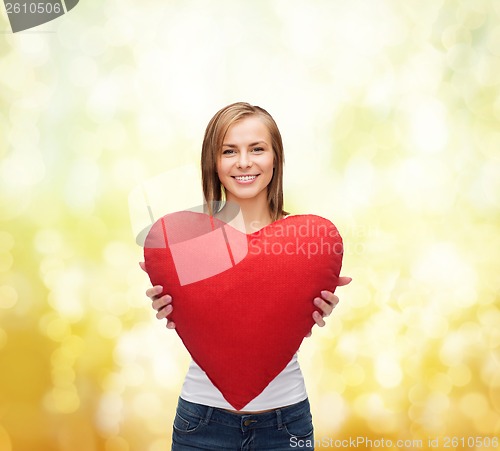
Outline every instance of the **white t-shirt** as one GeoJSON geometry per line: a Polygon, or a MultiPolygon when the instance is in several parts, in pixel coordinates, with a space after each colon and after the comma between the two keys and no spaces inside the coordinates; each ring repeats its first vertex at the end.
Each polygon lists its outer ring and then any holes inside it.
{"type": "MultiPolygon", "coordinates": [[[[251,401],[241,410],[250,411],[257,411],[277,408],[293,404],[302,401],[307,398],[307,393],[302,373],[297,358],[296,353],[286,367],[269,384],[258,396],[251,401]]],[[[219,390],[215,387],[202,369],[192,360],[181,391],[181,398],[187,401],[219,408],[235,410],[224,398],[219,390]]]]}
{"type": "MultiPolygon", "coordinates": [[[[259,395],[251,401],[241,410],[250,411],[257,411],[277,408],[293,404],[302,401],[307,398],[307,393],[302,373],[297,358],[297,353],[295,353],[288,365],[279,373],[259,395]]],[[[221,393],[212,383],[204,371],[193,361],[191,361],[180,395],[184,400],[196,403],[224,409],[235,410],[224,398],[221,393]]]]}

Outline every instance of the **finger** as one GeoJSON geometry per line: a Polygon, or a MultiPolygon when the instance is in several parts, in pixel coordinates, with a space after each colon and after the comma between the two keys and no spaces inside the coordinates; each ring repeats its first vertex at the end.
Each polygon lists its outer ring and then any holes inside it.
{"type": "Polygon", "coordinates": [[[167,319],[167,322],[166,327],[169,329],[175,329],[176,327],[175,323],[172,321],[167,319]]]}
{"type": "Polygon", "coordinates": [[[352,280],[352,278],[351,277],[347,277],[343,276],[338,278],[338,286],[344,286],[349,284],[352,280]]]}
{"type": "Polygon", "coordinates": [[[334,306],[330,303],[318,297],[314,299],[314,304],[322,310],[322,315],[320,316],[327,317],[332,313],[334,306]]]}
{"type": "Polygon", "coordinates": [[[160,310],[172,302],[172,297],[168,294],[153,300],[152,305],[153,309],[157,310],[158,311],[160,310]]]}
{"type": "Polygon", "coordinates": [[[339,303],[339,299],[338,296],[334,295],[333,295],[326,301],[329,303],[335,308],[338,304],[339,303]]]}
{"type": "Polygon", "coordinates": [[[139,266],[140,266],[142,270],[146,272],[145,262],[139,262],[139,266]]]}
{"type": "Polygon", "coordinates": [[[173,309],[172,305],[167,305],[166,307],[159,310],[156,314],[156,318],[160,320],[160,319],[164,319],[169,315],[171,314],[173,309]]]}
{"type": "Polygon", "coordinates": [[[322,316],[318,311],[314,311],[313,314],[313,318],[315,322],[319,327],[323,327],[326,324],[322,316]]]}
{"type": "Polygon", "coordinates": [[[329,291],[325,290],[324,290],[320,292],[323,299],[335,307],[338,303],[339,302],[339,298],[333,293],[329,291]]]}
{"type": "Polygon", "coordinates": [[[153,287],[146,290],[146,296],[153,300],[157,297],[156,296],[160,295],[163,290],[163,287],[159,285],[157,285],[153,287]]]}
{"type": "Polygon", "coordinates": [[[307,338],[308,338],[312,336],[312,331],[313,330],[309,331],[307,335],[304,336],[307,338]]]}

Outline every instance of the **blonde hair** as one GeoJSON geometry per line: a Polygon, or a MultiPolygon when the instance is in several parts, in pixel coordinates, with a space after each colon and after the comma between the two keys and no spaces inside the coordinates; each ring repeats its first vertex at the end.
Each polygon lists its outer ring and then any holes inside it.
{"type": "Polygon", "coordinates": [[[247,117],[256,116],[260,118],[269,130],[274,157],[274,169],[272,178],[267,188],[267,198],[271,220],[275,221],[288,213],[283,210],[283,176],[284,154],[282,139],[277,125],[271,115],[264,109],[258,106],[254,106],[244,102],[238,102],[229,105],[218,111],[210,121],[206,129],[202,147],[201,163],[203,191],[209,214],[213,215],[221,209],[224,192],[224,188],[217,174],[217,163],[221,153],[224,138],[231,125],[247,117]]]}

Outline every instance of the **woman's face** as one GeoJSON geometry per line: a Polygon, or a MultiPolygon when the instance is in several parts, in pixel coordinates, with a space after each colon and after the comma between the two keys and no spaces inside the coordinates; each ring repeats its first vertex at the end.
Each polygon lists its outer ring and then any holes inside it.
{"type": "Polygon", "coordinates": [[[271,144],[271,136],[265,124],[256,116],[250,116],[239,121],[230,126],[224,139],[221,153],[218,159],[217,168],[218,176],[226,191],[226,200],[235,201],[260,197],[267,198],[267,187],[273,176],[274,154],[271,144]]]}

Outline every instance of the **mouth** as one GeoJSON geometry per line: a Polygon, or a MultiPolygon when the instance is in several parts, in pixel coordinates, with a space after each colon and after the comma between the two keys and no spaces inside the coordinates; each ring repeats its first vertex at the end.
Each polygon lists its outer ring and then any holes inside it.
{"type": "Polygon", "coordinates": [[[258,177],[258,173],[257,175],[249,175],[235,176],[231,176],[239,183],[243,183],[248,184],[246,183],[251,183],[258,177]]]}

